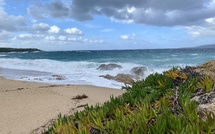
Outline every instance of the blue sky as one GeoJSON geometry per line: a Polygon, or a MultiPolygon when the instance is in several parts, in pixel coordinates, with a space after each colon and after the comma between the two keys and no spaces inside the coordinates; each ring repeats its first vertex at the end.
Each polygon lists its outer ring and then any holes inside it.
{"type": "Polygon", "coordinates": [[[190,47],[208,44],[215,44],[215,0],[162,0],[162,2],[159,0],[46,0],[44,3],[44,0],[0,0],[0,47],[4,47],[29,48],[29,47],[38,48],[44,50],[82,50],[127,49],[175,48],[184,47],[190,47]]]}

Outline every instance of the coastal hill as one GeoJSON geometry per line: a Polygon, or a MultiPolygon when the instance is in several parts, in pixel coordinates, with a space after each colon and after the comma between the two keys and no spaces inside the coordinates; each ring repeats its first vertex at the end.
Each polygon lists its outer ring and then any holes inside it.
{"type": "Polygon", "coordinates": [[[42,51],[40,49],[32,48],[0,48],[0,52],[33,52],[42,51]]]}
{"type": "Polygon", "coordinates": [[[205,45],[197,46],[197,48],[215,48],[215,44],[211,44],[209,45],[205,45]]]}

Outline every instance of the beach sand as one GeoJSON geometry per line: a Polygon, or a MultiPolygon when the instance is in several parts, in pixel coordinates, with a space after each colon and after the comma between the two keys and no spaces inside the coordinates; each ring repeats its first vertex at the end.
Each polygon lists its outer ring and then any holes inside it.
{"type": "Polygon", "coordinates": [[[125,91],[117,89],[113,89],[93,86],[83,85],[50,85],[46,84],[29,82],[9,80],[2,77],[0,77],[0,134],[26,134],[33,133],[37,134],[41,132],[46,127],[55,119],[56,119],[59,114],[66,115],[74,113],[74,111],[81,110],[83,109],[82,105],[88,104],[90,105],[101,104],[110,99],[110,95],[118,96],[124,93],[125,91]],[[84,94],[89,97],[81,100],[77,100],[71,99],[78,95],[83,95],[84,94]]]}

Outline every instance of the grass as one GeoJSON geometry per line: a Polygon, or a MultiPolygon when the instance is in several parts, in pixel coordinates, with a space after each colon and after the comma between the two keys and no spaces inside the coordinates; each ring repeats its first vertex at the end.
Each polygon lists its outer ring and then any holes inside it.
{"type": "Polygon", "coordinates": [[[185,133],[191,133],[202,134],[215,133],[215,115],[211,112],[197,111],[197,102],[191,100],[192,97],[199,92],[210,93],[214,84],[209,77],[196,74],[190,70],[174,68],[161,74],[156,73],[148,76],[145,80],[137,81],[131,86],[122,87],[128,91],[120,97],[116,98],[111,96],[110,101],[106,102],[102,106],[98,105],[94,106],[86,106],[83,111],[74,113],[73,115],[67,116],[63,116],[59,115],[58,118],[53,125],[43,132],[45,134],[113,134],[131,134],[148,133],[157,134],[168,133],[172,134],[185,133]]]}

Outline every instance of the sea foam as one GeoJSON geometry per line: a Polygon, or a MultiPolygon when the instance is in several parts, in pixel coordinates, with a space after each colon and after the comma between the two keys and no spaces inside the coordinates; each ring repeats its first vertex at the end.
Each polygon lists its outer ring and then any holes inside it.
{"type": "MultiPolygon", "coordinates": [[[[134,67],[143,66],[138,64],[130,63],[114,63],[122,66],[122,68],[120,69],[106,70],[98,70],[99,65],[104,64],[110,64],[110,62],[104,63],[89,62],[83,61],[60,61],[44,59],[31,60],[21,59],[7,59],[2,58],[1,60],[0,58],[0,67],[10,69],[14,69],[13,73],[10,75],[5,75],[5,73],[1,73],[4,75],[9,78],[22,80],[33,81],[48,83],[53,84],[84,84],[100,86],[106,87],[117,88],[121,88],[124,84],[116,81],[108,80],[98,76],[108,74],[114,76],[118,74],[129,74],[132,68],[134,67]],[[56,80],[53,76],[53,75],[57,75],[63,77],[63,79],[61,80],[56,80]],[[18,71],[18,70],[22,70],[23,71],[18,71]],[[22,73],[22,72],[26,72],[27,73],[22,73]],[[39,73],[39,72],[43,72],[44,73],[39,73]],[[30,73],[33,72],[35,73],[30,73]]],[[[152,70],[148,71],[146,71],[144,76],[142,77],[144,78],[148,75],[154,71],[152,70]]]]}
{"type": "Polygon", "coordinates": [[[215,56],[214,49],[160,49],[155,50],[121,50],[99,51],[69,51],[45,52],[45,51],[30,53],[0,53],[0,68],[6,68],[1,70],[0,75],[8,77],[11,79],[15,79],[48,83],[55,84],[86,84],[107,87],[117,88],[121,88],[124,84],[116,81],[106,79],[98,76],[102,75],[108,75],[115,76],[118,74],[132,74],[131,70],[135,67],[145,67],[148,69],[144,73],[144,75],[139,79],[143,79],[150,74],[155,72],[162,73],[163,71],[171,69],[173,67],[179,67],[194,66],[199,65],[209,60],[213,60],[215,56]],[[110,64],[114,63],[123,67],[121,69],[117,68],[110,70],[102,70],[96,69],[102,64],[110,64]],[[10,70],[4,70],[6,69],[12,69],[10,70]]]}

